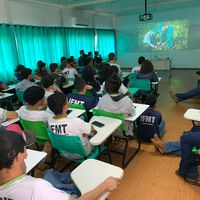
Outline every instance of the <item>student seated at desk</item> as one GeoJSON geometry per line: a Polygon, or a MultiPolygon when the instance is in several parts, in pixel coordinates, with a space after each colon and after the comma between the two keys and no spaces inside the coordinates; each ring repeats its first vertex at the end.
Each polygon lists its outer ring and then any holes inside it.
{"type": "Polygon", "coordinates": [[[23,69],[21,74],[22,74],[23,79],[24,80],[18,83],[17,84],[15,88],[16,91],[24,91],[28,88],[32,86],[37,86],[37,84],[36,84],[32,82],[31,83],[32,77],[32,70],[30,68],[27,68],[23,69]]]}
{"type": "Polygon", "coordinates": [[[149,142],[151,141],[151,139],[155,133],[161,138],[163,137],[165,124],[164,120],[162,120],[162,114],[158,111],[154,110],[154,109],[156,102],[156,96],[152,95],[148,96],[147,95],[146,101],[146,105],[147,103],[150,107],[146,110],[143,113],[138,119],[137,122],[138,127],[137,128],[138,135],[142,141],[149,142]]]}
{"type": "Polygon", "coordinates": [[[56,81],[56,82],[61,89],[64,85],[68,84],[68,80],[62,75],[60,74],[59,76],[59,71],[58,64],[56,63],[51,63],[49,67],[51,71],[51,75],[55,77],[56,81]]]}
{"type": "MultiPolygon", "coordinates": [[[[106,91],[109,93],[102,97],[97,106],[98,109],[104,110],[110,112],[121,113],[125,116],[123,117],[133,116],[135,113],[135,111],[132,100],[127,96],[122,95],[119,91],[121,85],[121,81],[117,74],[112,74],[111,77],[106,80],[105,85],[106,91]]],[[[126,121],[126,132],[127,136],[131,138],[133,135],[133,123],[131,122],[126,121]]]]}
{"type": "Polygon", "coordinates": [[[29,104],[26,106],[22,106],[18,111],[19,117],[25,120],[32,121],[42,121],[47,122],[50,115],[50,114],[45,111],[40,109],[44,107],[44,101],[45,91],[42,87],[36,86],[31,86],[33,87],[29,87],[24,93],[24,100],[29,104]]]}
{"type": "Polygon", "coordinates": [[[73,63],[73,60],[71,59],[67,59],[66,64],[63,70],[63,73],[66,78],[73,78],[80,77],[80,76],[75,68],[73,68],[71,63],[73,63]]]}
{"type": "Polygon", "coordinates": [[[139,79],[147,79],[151,81],[149,82],[157,82],[158,80],[158,78],[153,68],[153,64],[150,62],[152,61],[146,60],[142,62],[141,69],[137,74],[136,78],[139,79]]]}
{"type": "Polygon", "coordinates": [[[85,150],[89,155],[92,150],[92,147],[89,140],[87,138],[90,133],[94,131],[94,128],[90,124],[85,122],[79,118],[70,119],[68,118],[67,117],[68,104],[66,96],[62,93],[56,92],[53,95],[49,96],[47,100],[49,109],[56,115],[54,116],[49,118],[48,123],[49,128],[51,129],[53,133],[65,135],[70,135],[79,136],[84,146],[85,150]]]}
{"type": "Polygon", "coordinates": [[[22,72],[25,68],[25,66],[20,64],[18,65],[17,66],[15,72],[15,80],[18,81],[22,81],[23,79],[22,72]]]}
{"type": "MultiPolygon", "coordinates": [[[[106,72],[105,80],[108,80],[106,79],[110,78],[111,75],[115,73],[118,74],[118,67],[114,65],[113,65],[109,66],[109,67],[106,72]]],[[[123,83],[122,82],[119,89],[119,93],[120,93],[124,95],[129,95],[130,93],[126,87],[125,87],[123,83]]],[[[105,82],[103,82],[101,87],[101,91],[102,93],[105,89],[105,82]]]]}
{"type": "Polygon", "coordinates": [[[200,153],[200,149],[195,155],[192,151],[193,147],[197,147],[198,150],[200,147],[200,128],[199,126],[195,126],[189,131],[185,131],[178,141],[170,141],[162,142],[159,137],[155,134],[153,138],[151,140],[153,143],[157,151],[158,151],[162,154],[172,155],[181,156],[181,160],[179,165],[179,169],[176,172],[176,174],[182,177],[185,177],[189,179],[197,179],[199,176],[198,168],[195,164],[196,162],[196,158],[200,157],[200,155],[196,155],[200,153]]]}
{"type": "Polygon", "coordinates": [[[16,119],[18,117],[18,113],[13,111],[8,111],[2,108],[0,108],[0,124],[6,120],[16,119]]]}
{"type": "Polygon", "coordinates": [[[36,70],[36,74],[38,79],[40,79],[44,77],[45,76],[50,74],[48,70],[46,68],[46,64],[42,61],[40,60],[37,62],[38,70],[36,70]]]}
{"type": "Polygon", "coordinates": [[[95,89],[91,86],[86,84],[85,80],[84,80],[81,78],[76,78],[74,82],[74,86],[77,91],[77,94],[68,94],[67,96],[69,103],[76,104],[84,105],[84,106],[87,112],[88,111],[93,108],[98,104],[99,100],[99,99],[98,95],[95,89]],[[87,91],[91,91],[92,95],[92,96],[85,95],[87,91]]]}
{"type": "Polygon", "coordinates": [[[145,61],[145,57],[141,56],[138,58],[138,64],[140,65],[132,68],[132,73],[138,73],[140,71],[142,63],[145,61]]]}
{"type": "MultiPolygon", "coordinates": [[[[25,174],[26,172],[26,168],[25,159],[27,158],[27,154],[26,147],[27,143],[24,139],[19,133],[11,131],[1,130],[0,131],[1,138],[0,143],[0,199],[31,200],[72,200],[77,198],[61,190],[57,189],[49,182],[43,179],[39,178],[35,178],[25,174]]],[[[76,200],[91,200],[98,199],[102,194],[106,192],[110,192],[116,189],[119,184],[119,180],[112,177],[109,177],[94,189],[86,193],[76,200]]],[[[62,173],[56,173],[60,175],[62,173]]],[[[70,180],[72,178],[68,177],[70,180]]],[[[67,178],[64,172],[65,177],[67,178]]]]}

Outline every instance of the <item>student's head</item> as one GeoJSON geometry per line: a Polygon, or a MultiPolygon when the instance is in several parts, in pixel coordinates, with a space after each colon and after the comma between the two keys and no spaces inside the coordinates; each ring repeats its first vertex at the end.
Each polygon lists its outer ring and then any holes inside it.
{"type": "Polygon", "coordinates": [[[118,74],[118,67],[115,65],[110,65],[110,67],[108,69],[108,76],[112,75],[114,73],[118,74]]]}
{"type": "Polygon", "coordinates": [[[80,54],[82,57],[85,53],[84,52],[84,50],[80,50],[80,54]]]}
{"type": "Polygon", "coordinates": [[[65,94],[59,92],[55,92],[55,93],[48,97],[47,100],[48,106],[51,111],[56,115],[58,115],[62,114],[67,111],[68,107],[67,99],[65,94]]]}
{"type": "Polygon", "coordinates": [[[94,54],[96,56],[100,55],[99,54],[98,51],[95,51],[94,54]]]}
{"type": "Polygon", "coordinates": [[[142,62],[144,63],[142,63],[140,72],[144,74],[146,74],[151,72],[155,69],[153,69],[153,64],[150,62],[152,61],[146,60],[144,61],[142,62]]]}
{"type": "Polygon", "coordinates": [[[80,92],[84,91],[86,85],[87,85],[84,79],[82,78],[76,78],[74,81],[74,86],[77,91],[80,92]]]}
{"type": "Polygon", "coordinates": [[[150,95],[148,96],[147,96],[146,100],[146,104],[147,104],[152,108],[155,106],[157,99],[155,95],[150,95]]]}
{"type": "Polygon", "coordinates": [[[21,73],[24,68],[25,70],[25,66],[20,64],[18,65],[17,66],[15,72],[21,73]]]}
{"type": "Polygon", "coordinates": [[[22,68],[21,74],[24,80],[25,79],[30,79],[28,80],[32,79],[32,70],[29,68],[24,68],[23,70],[22,68]]]}
{"type": "Polygon", "coordinates": [[[138,58],[138,64],[140,65],[145,61],[145,57],[141,56],[138,58]]]}
{"type": "Polygon", "coordinates": [[[51,63],[49,67],[51,72],[54,73],[56,73],[58,70],[58,64],[56,63],[51,63]]]}
{"type": "Polygon", "coordinates": [[[41,81],[41,84],[43,88],[47,89],[51,87],[53,84],[54,86],[55,81],[55,77],[51,75],[46,75],[48,76],[44,76],[41,81]]]}
{"type": "Polygon", "coordinates": [[[115,54],[113,53],[109,53],[108,57],[110,61],[111,61],[115,59],[115,54]]]}
{"type": "Polygon", "coordinates": [[[38,105],[38,106],[42,105],[44,99],[45,91],[42,87],[36,86],[31,86],[33,87],[28,87],[30,88],[26,89],[23,96],[25,101],[26,102],[30,105],[33,106],[38,105]]]}
{"type": "Polygon", "coordinates": [[[83,63],[84,61],[84,66],[91,66],[93,63],[93,59],[87,56],[86,57],[85,55],[84,59],[83,63]]]}
{"type": "Polygon", "coordinates": [[[39,70],[43,70],[43,67],[44,69],[46,65],[43,61],[39,60],[37,63],[37,65],[39,69],[39,70]]]}
{"type": "MultiPolygon", "coordinates": [[[[26,144],[26,143],[22,135],[19,133],[13,131],[9,131],[2,128],[0,130],[0,138],[1,136],[0,143],[0,172],[5,169],[8,170],[14,170],[17,168],[22,173],[21,175],[25,173],[26,169],[26,166],[24,160],[25,159],[27,158],[27,153],[25,148],[26,144]]],[[[8,175],[6,174],[5,174],[6,176],[8,175]]]]}
{"type": "Polygon", "coordinates": [[[62,64],[62,61],[66,60],[66,57],[61,57],[60,61],[61,61],[62,64]]]}
{"type": "Polygon", "coordinates": [[[92,58],[92,52],[90,52],[92,51],[88,52],[88,57],[92,58]]]}
{"type": "Polygon", "coordinates": [[[121,81],[119,77],[116,73],[113,73],[105,82],[105,87],[106,91],[110,94],[117,94],[119,91],[119,89],[121,85],[121,81]]]}

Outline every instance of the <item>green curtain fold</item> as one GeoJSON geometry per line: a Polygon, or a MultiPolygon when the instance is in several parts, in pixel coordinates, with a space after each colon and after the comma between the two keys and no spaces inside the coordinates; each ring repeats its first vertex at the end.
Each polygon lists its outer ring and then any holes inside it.
{"type": "Polygon", "coordinates": [[[110,52],[114,52],[115,54],[115,32],[112,30],[108,30],[98,29],[96,30],[97,42],[96,49],[100,54],[101,55],[103,60],[108,60],[108,55],[110,52]]]}
{"type": "Polygon", "coordinates": [[[15,38],[13,28],[11,24],[11,26],[9,25],[4,24],[0,25],[0,68],[1,66],[0,75],[0,81],[2,81],[6,83],[13,80],[14,78],[14,71],[15,67],[18,62],[17,48],[16,47],[15,38]]]}

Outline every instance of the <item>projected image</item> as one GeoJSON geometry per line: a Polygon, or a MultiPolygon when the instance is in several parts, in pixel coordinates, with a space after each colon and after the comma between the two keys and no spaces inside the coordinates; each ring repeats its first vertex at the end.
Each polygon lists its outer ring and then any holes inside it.
{"type": "Polygon", "coordinates": [[[181,49],[187,48],[188,28],[188,22],[185,20],[181,21],[165,22],[146,24],[145,27],[141,28],[139,34],[139,39],[140,43],[139,46],[146,49],[149,48],[157,50],[181,49]]]}

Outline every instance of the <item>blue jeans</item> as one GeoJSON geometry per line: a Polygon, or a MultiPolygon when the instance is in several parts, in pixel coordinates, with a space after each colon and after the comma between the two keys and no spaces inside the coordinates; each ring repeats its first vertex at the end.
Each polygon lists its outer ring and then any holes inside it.
{"type": "Polygon", "coordinates": [[[179,101],[181,101],[194,97],[198,95],[200,95],[200,85],[197,86],[197,87],[185,93],[176,93],[176,97],[177,97],[179,101]]]}
{"type": "Polygon", "coordinates": [[[76,198],[80,196],[80,192],[78,190],[76,186],[73,182],[71,178],[71,176],[69,172],[61,172],[63,173],[53,170],[54,169],[50,169],[45,171],[43,178],[44,179],[49,182],[56,188],[60,190],[64,191],[69,194],[76,198]]]}
{"type": "Polygon", "coordinates": [[[164,146],[166,154],[174,155],[179,156],[181,156],[181,145],[180,141],[174,141],[172,142],[164,142],[164,146]]]}
{"type": "Polygon", "coordinates": [[[198,171],[197,166],[195,166],[196,155],[197,156],[199,156],[192,153],[192,149],[194,146],[199,147],[200,145],[200,132],[188,132],[183,135],[182,135],[180,139],[181,145],[181,160],[178,171],[179,175],[184,176],[191,178],[197,178],[198,176],[198,171]]]}
{"type": "Polygon", "coordinates": [[[164,134],[165,122],[163,119],[159,125],[158,130],[157,136],[158,134],[159,138],[162,138],[164,134]]]}

